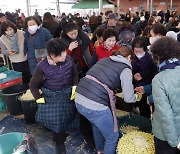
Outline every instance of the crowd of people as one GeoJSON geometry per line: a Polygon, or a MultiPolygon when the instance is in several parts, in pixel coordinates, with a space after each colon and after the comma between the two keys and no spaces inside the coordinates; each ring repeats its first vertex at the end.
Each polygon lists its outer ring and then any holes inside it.
{"type": "Polygon", "coordinates": [[[115,91],[120,89],[127,104],[133,104],[133,112],[151,119],[152,123],[152,131],[154,135],[155,147],[156,154],[165,154],[167,153],[176,154],[180,153],[180,16],[174,11],[171,15],[168,10],[166,14],[161,11],[150,15],[149,12],[136,12],[136,14],[129,13],[122,15],[118,18],[117,14],[107,10],[106,14],[101,13],[97,16],[94,11],[88,22],[83,19],[78,12],[76,15],[62,13],[61,18],[57,18],[47,11],[42,18],[36,11],[34,16],[25,17],[23,14],[0,13],[0,47],[6,63],[10,69],[17,71],[22,72],[23,83],[28,83],[31,91],[38,105],[38,109],[36,115],[36,122],[53,131],[53,139],[56,144],[56,150],[57,154],[66,153],[66,149],[64,143],[68,135],[66,130],[75,129],[79,129],[84,136],[86,142],[91,148],[95,148],[98,154],[114,154],[119,136],[116,115],[116,104],[115,91]],[[75,99],[72,97],[74,92],[74,86],[77,86],[76,90],[75,99]],[[38,92],[41,88],[42,93],[38,92]]]}

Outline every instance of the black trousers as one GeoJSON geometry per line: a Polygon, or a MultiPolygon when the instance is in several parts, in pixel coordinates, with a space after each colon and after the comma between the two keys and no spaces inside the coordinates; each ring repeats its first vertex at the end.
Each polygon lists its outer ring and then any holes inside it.
{"type": "Polygon", "coordinates": [[[29,83],[31,77],[29,68],[28,61],[24,61],[22,62],[16,63],[12,63],[13,67],[14,70],[20,72],[22,72],[22,77],[23,83],[27,83],[25,84],[29,83]]]}
{"type": "Polygon", "coordinates": [[[135,103],[135,105],[137,105],[138,106],[140,111],[140,115],[144,116],[148,118],[152,117],[149,115],[151,114],[150,109],[150,105],[147,104],[147,96],[145,95],[143,95],[141,101],[135,103]]]}
{"type": "Polygon", "coordinates": [[[155,148],[155,153],[158,154],[180,154],[180,149],[179,151],[176,147],[172,147],[167,143],[169,142],[163,141],[161,140],[155,137],[154,136],[155,148]]]}

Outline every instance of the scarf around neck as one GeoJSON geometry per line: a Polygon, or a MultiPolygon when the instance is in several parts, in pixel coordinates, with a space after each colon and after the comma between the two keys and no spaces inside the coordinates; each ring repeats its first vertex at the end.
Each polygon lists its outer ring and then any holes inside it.
{"type": "Polygon", "coordinates": [[[13,33],[15,34],[12,36],[5,35],[7,36],[7,37],[11,42],[11,48],[14,52],[15,50],[17,54],[19,51],[18,42],[17,33],[13,33]]]}
{"type": "Polygon", "coordinates": [[[163,71],[167,69],[174,69],[175,67],[180,65],[180,59],[174,58],[170,59],[169,59],[160,63],[159,67],[159,71],[163,71]]]}

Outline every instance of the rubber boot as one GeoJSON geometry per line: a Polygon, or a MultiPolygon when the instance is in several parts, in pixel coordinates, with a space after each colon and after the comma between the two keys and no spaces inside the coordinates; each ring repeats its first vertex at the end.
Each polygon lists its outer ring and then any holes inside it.
{"type": "Polygon", "coordinates": [[[67,133],[63,131],[64,132],[56,133],[54,131],[53,135],[53,139],[56,143],[55,147],[56,151],[56,154],[66,154],[66,150],[64,142],[65,142],[66,138],[68,135],[67,133]]]}
{"type": "Polygon", "coordinates": [[[64,142],[56,142],[56,147],[55,145],[56,153],[57,154],[66,154],[66,150],[64,142]]]}

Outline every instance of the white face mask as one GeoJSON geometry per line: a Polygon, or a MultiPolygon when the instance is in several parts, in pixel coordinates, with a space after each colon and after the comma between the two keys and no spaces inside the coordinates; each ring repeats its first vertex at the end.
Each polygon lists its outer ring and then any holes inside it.
{"type": "Polygon", "coordinates": [[[39,27],[38,25],[31,25],[33,26],[28,26],[28,32],[31,34],[37,33],[36,32],[39,27]]]}
{"type": "Polygon", "coordinates": [[[156,36],[154,37],[150,37],[150,41],[149,39],[151,45],[161,37],[156,36]]]}
{"type": "Polygon", "coordinates": [[[143,57],[144,57],[145,53],[145,52],[144,52],[140,54],[135,54],[139,60],[140,59],[143,57]]]}

